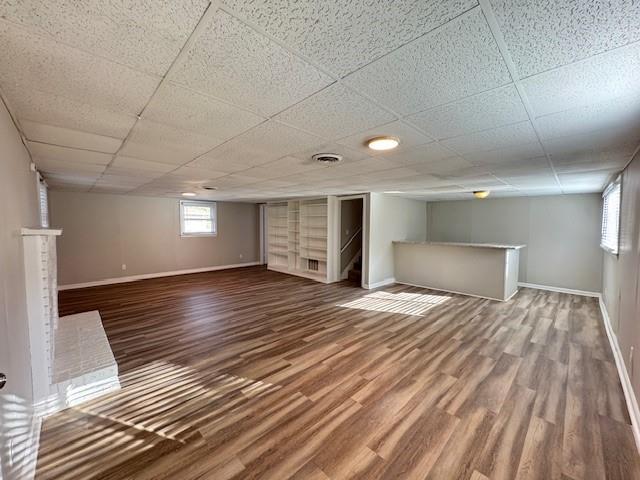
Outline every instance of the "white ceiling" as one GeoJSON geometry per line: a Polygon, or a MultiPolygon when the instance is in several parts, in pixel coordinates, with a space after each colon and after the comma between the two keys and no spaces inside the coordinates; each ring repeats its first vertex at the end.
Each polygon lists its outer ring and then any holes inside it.
{"type": "Polygon", "coordinates": [[[32,157],[52,188],[140,195],[179,196],[182,191],[196,191],[201,198],[253,201],[299,196],[377,191],[431,200],[468,198],[468,191],[490,188],[495,196],[539,195],[601,191],[607,181],[627,164],[640,142],[640,3],[623,0],[399,0],[393,3],[364,0],[216,0],[140,0],[135,2],[2,0],[0,4],[0,92],[18,123],[32,157]],[[383,133],[400,137],[400,148],[388,153],[373,152],[363,145],[366,139],[383,133]],[[309,157],[318,152],[341,153],[343,163],[331,166],[314,164],[309,157]],[[218,187],[214,193],[201,189],[204,185],[218,187]]]}

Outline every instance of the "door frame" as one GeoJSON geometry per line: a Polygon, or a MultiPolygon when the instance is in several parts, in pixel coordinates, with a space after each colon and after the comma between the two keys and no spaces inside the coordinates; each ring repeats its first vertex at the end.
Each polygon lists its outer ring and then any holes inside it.
{"type": "Polygon", "coordinates": [[[368,219],[369,205],[369,195],[365,193],[360,194],[337,196],[339,203],[339,208],[337,208],[337,223],[338,227],[337,231],[338,239],[336,243],[337,247],[334,253],[335,257],[336,265],[340,266],[340,235],[341,223],[342,201],[358,199],[362,199],[362,244],[361,248],[362,254],[362,263],[361,288],[365,289],[368,283],[369,269],[369,223],[368,219]]]}

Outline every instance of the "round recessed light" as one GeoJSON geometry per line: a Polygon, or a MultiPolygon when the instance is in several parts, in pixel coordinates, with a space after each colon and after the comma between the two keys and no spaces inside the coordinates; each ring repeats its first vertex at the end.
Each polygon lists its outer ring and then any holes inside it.
{"type": "Polygon", "coordinates": [[[374,150],[382,151],[389,150],[396,148],[400,143],[398,138],[390,136],[380,136],[369,139],[366,143],[368,147],[374,150]]]}
{"type": "Polygon", "coordinates": [[[195,197],[196,195],[196,193],[192,192],[184,192],[183,191],[182,196],[187,197],[195,197]]]}
{"type": "Polygon", "coordinates": [[[476,198],[481,199],[483,199],[489,196],[490,192],[491,191],[484,190],[480,190],[482,191],[474,191],[473,194],[476,198]]]}

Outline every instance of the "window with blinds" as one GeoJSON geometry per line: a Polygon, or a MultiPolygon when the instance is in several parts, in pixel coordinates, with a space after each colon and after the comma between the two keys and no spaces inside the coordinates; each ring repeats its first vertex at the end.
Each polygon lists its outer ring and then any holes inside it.
{"type": "Polygon", "coordinates": [[[39,201],[40,221],[40,226],[44,228],[49,228],[49,223],[48,200],[47,185],[43,178],[38,174],[38,197],[39,201]]]}
{"type": "Polygon", "coordinates": [[[618,254],[619,238],[619,225],[620,215],[621,193],[621,187],[619,179],[607,187],[603,194],[602,230],[601,231],[601,247],[607,251],[614,254],[618,254]]]}
{"type": "Polygon", "coordinates": [[[191,201],[180,201],[180,212],[181,234],[183,236],[217,235],[217,215],[215,202],[191,201]]]}

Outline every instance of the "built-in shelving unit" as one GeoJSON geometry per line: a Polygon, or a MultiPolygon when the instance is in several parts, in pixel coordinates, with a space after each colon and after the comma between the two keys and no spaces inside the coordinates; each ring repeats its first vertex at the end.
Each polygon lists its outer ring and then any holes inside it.
{"type": "Polygon", "coordinates": [[[288,208],[287,203],[269,204],[268,215],[268,266],[286,270],[288,267],[288,208]]]}
{"type": "Polygon", "coordinates": [[[268,268],[284,272],[303,276],[324,282],[333,281],[330,274],[331,270],[330,237],[332,211],[331,206],[335,200],[334,196],[318,198],[291,200],[287,202],[272,203],[268,205],[268,268]]]}

